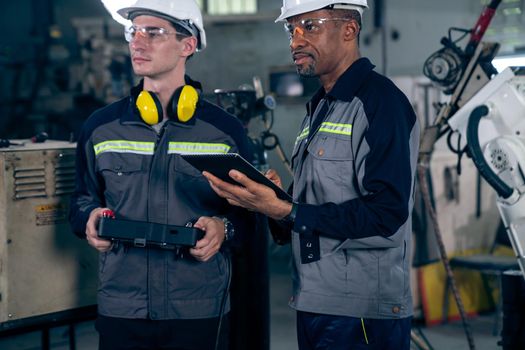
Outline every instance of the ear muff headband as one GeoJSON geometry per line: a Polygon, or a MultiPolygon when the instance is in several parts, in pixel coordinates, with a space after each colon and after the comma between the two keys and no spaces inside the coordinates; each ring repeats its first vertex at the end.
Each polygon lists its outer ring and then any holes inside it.
{"type": "Polygon", "coordinates": [[[184,85],[176,90],[172,98],[172,111],[175,112],[176,110],[176,119],[181,122],[187,122],[194,116],[198,101],[199,97],[197,90],[193,86],[189,85],[184,85]]]}
{"type": "Polygon", "coordinates": [[[145,90],[142,90],[138,96],[136,102],[136,106],[139,111],[140,115],[144,122],[149,125],[153,125],[157,124],[163,120],[163,111],[162,106],[158,98],[155,94],[145,90]]]}

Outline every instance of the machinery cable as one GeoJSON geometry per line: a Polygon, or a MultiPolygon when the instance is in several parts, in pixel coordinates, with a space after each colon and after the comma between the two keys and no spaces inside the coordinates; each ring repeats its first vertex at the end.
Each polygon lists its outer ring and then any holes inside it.
{"type": "Polygon", "coordinates": [[[491,185],[500,197],[507,199],[514,193],[513,189],[500,179],[492,170],[489,165],[485,160],[481,149],[478,134],[478,129],[481,118],[485,116],[490,112],[486,105],[477,106],[471,113],[467,126],[467,145],[472,159],[479,171],[481,176],[491,185]]]}
{"type": "Polygon", "coordinates": [[[293,177],[293,172],[291,168],[291,164],[285,153],[283,148],[277,135],[271,132],[271,128],[273,127],[274,115],[273,109],[270,112],[271,117],[269,119],[263,118],[265,129],[261,134],[261,144],[265,150],[275,150],[278,156],[281,160],[285,167],[288,173],[293,177]]]}
{"type": "Polygon", "coordinates": [[[459,175],[461,175],[462,170],[461,165],[461,161],[463,156],[467,151],[468,149],[465,145],[465,147],[461,149],[460,147],[461,143],[461,134],[457,133],[458,135],[457,142],[457,147],[454,147],[452,143],[452,137],[456,132],[454,130],[450,130],[450,131],[447,136],[447,145],[450,151],[453,153],[458,155],[458,159],[456,167],[457,173],[459,175]]]}

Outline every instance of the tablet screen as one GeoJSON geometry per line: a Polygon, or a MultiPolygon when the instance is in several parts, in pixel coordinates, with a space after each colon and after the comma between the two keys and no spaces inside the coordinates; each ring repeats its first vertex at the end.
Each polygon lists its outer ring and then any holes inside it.
{"type": "Polygon", "coordinates": [[[185,154],[181,155],[183,159],[199,170],[208,172],[227,182],[240,185],[228,175],[229,171],[233,169],[237,170],[249,177],[252,180],[272,188],[276,193],[277,197],[284,200],[292,201],[291,196],[267,178],[240,155],[236,153],[228,153],[226,154],[185,154]]]}

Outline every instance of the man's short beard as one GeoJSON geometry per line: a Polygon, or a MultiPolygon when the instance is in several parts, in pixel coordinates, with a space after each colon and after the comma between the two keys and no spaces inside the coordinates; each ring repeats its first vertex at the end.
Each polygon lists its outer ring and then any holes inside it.
{"type": "Polygon", "coordinates": [[[316,76],[315,71],[315,67],[312,63],[312,65],[308,65],[308,66],[304,68],[299,68],[301,67],[297,66],[297,72],[300,76],[305,77],[314,77],[316,76]]]}

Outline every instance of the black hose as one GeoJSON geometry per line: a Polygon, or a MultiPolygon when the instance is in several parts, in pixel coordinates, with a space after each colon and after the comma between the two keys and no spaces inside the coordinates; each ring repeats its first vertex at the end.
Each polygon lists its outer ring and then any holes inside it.
{"type": "Polygon", "coordinates": [[[486,162],[481,149],[478,134],[478,129],[481,118],[487,115],[489,111],[488,107],[485,105],[480,105],[471,112],[467,126],[467,130],[466,134],[467,138],[467,146],[473,161],[481,175],[497,193],[499,197],[506,198],[510,197],[513,193],[513,189],[500,179],[497,174],[493,172],[488,163],[486,162]]]}

